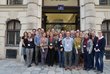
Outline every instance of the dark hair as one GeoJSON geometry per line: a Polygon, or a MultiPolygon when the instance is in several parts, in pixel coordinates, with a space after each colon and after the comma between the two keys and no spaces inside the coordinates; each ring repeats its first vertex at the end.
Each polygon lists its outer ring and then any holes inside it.
{"type": "Polygon", "coordinates": [[[35,30],[36,32],[36,29],[32,29],[33,32],[35,30]]]}
{"type": "Polygon", "coordinates": [[[37,31],[40,30],[41,32],[41,28],[38,28],[37,31]]]}
{"type": "Polygon", "coordinates": [[[92,35],[89,35],[89,39],[92,39],[92,35]]]}
{"type": "Polygon", "coordinates": [[[24,37],[26,32],[27,36],[28,36],[28,32],[25,31],[23,34],[24,37]]]}

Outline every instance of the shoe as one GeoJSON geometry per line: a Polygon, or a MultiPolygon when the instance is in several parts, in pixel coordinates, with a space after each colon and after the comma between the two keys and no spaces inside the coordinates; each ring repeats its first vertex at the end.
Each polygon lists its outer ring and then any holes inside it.
{"type": "Polygon", "coordinates": [[[94,72],[98,72],[99,71],[95,69],[94,72]]]}
{"type": "Polygon", "coordinates": [[[72,71],[72,67],[70,67],[69,70],[72,71]]]}
{"type": "Polygon", "coordinates": [[[39,63],[35,63],[36,67],[38,64],[39,63]]]}
{"type": "Polygon", "coordinates": [[[65,67],[65,71],[66,70],[69,68],[65,67]]]}
{"type": "Polygon", "coordinates": [[[102,71],[98,71],[97,74],[102,74],[103,72],[102,71]]]}
{"type": "Polygon", "coordinates": [[[87,68],[83,68],[83,70],[87,70],[87,68]]]}
{"type": "Polygon", "coordinates": [[[86,71],[90,71],[89,67],[86,71]]]}
{"type": "Polygon", "coordinates": [[[75,66],[73,66],[72,69],[75,69],[75,66]]]}
{"type": "Polygon", "coordinates": [[[30,65],[26,67],[28,67],[28,68],[32,66],[30,65]]]}

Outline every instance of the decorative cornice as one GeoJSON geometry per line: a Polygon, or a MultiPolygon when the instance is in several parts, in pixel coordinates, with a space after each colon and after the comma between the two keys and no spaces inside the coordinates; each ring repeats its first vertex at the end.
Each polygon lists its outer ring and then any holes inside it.
{"type": "Polygon", "coordinates": [[[26,17],[31,17],[40,18],[38,19],[42,18],[34,15],[29,15],[26,17]]]}
{"type": "Polygon", "coordinates": [[[106,5],[96,5],[95,8],[98,9],[110,9],[110,6],[106,5]]]}
{"type": "Polygon", "coordinates": [[[27,5],[0,5],[0,8],[27,8],[27,5]]]}
{"type": "Polygon", "coordinates": [[[84,19],[88,17],[95,17],[97,16],[89,15],[91,16],[87,16],[80,18],[83,19],[84,19]]]}
{"type": "Polygon", "coordinates": [[[36,2],[28,2],[27,5],[32,4],[34,4],[38,6],[42,6],[40,5],[36,2]]]}
{"type": "Polygon", "coordinates": [[[0,5],[0,12],[4,12],[5,10],[5,12],[14,11],[26,11],[27,9],[27,5],[0,5]]]}
{"type": "Polygon", "coordinates": [[[85,3],[84,5],[81,5],[81,7],[85,6],[89,4],[94,4],[95,6],[95,3],[93,2],[87,2],[89,3],[85,3]]]}

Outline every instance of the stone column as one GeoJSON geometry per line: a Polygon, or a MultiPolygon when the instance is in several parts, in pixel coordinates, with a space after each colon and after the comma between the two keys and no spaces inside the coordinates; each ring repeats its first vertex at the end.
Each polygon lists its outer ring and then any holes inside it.
{"type": "Polygon", "coordinates": [[[7,15],[3,12],[0,12],[0,21],[1,19],[0,24],[0,59],[4,59],[6,54],[5,46],[6,40],[5,33],[6,35],[6,24],[5,26],[6,20],[6,16],[4,15],[7,15]]]}
{"type": "Polygon", "coordinates": [[[27,4],[27,0],[23,0],[23,5],[27,4]]]}
{"type": "MultiPolygon", "coordinates": [[[[1,21],[0,24],[0,59],[5,59],[6,53],[5,47],[6,35],[5,37],[6,26],[4,21],[1,21]]],[[[5,18],[0,18],[0,19],[5,20],[5,18]]]]}
{"type": "Polygon", "coordinates": [[[7,5],[7,0],[0,0],[0,5],[7,5]]]}
{"type": "Polygon", "coordinates": [[[81,10],[80,8],[81,14],[80,12],[81,16],[81,30],[95,29],[95,4],[94,0],[80,0],[80,6],[81,10]]]}
{"type": "Polygon", "coordinates": [[[27,12],[27,23],[28,21],[27,29],[29,29],[29,30],[34,28],[35,29],[42,27],[41,26],[41,22],[40,24],[41,20],[41,15],[42,11],[41,13],[42,5],[42,0],[28,0],[27,5],[28,5],[27,12]]]}

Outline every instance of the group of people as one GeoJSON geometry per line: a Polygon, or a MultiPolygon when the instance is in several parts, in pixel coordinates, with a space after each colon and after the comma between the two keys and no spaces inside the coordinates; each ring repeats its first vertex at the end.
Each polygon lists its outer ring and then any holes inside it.
{"type": "Polygon", "coordinates": [[[51,66],[56,65],[60,65],[58,66],[66,69],[64,70],[70,70],[75,69],[79,70],[79,69],[83,68],[83,69],[88,71],[89,70],[94,69],[98,72],[102,73],[103,71],[103,59],[105,48],[106,42],[104,37],[101,31],[99,33],[98,31],[98,36],[96,36],[95,31],[88,32],[78,31],[80,30],[74,31],[75,30],[68,31],[64,31],[58,32],[53,29],[50,30],[46,32],[41,28],[36,29],[38,30],[34,29],[33,28],[32,32],[24,32],[24,34],[21,39],[22,41],[22,48],[24,59],[26,63],[27,67],[31,67],[31,64],[34,62],[37,66],[40,62],[42,66],[46,65],[51,66]]]}

